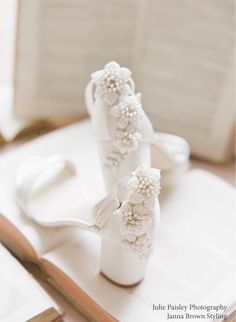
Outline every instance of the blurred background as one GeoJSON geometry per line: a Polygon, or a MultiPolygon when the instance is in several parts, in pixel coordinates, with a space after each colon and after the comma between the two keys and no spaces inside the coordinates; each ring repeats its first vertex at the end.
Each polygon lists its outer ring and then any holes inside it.
{"type": "Polygon", "coordinates": [[[142,93],[143,107],[153,123],[155,130],[180,135],[190,143],[192,154],[197,157],[212,162],[223,163],[233,159],[234,155],[234,133],[235,117],[234,106],[235,84],[234,76],[235,42],[235,2],[231,0],[117,0],[99,0],[95,2],[90,0],[0,0],[0,142],[4,144],[15,139],[23,134],[48,127],[49,123],[59,126],[78,121],[88,116],[84,100],[84,90],[93,71],[103,68],[108,61],[115,60],[121,65],[131,69],[136,86],[136,90],[142,93]]]}

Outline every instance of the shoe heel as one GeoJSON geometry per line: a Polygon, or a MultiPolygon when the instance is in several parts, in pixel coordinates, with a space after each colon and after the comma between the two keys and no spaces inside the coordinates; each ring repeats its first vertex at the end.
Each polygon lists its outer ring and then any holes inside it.
{"type": "Polygon", "coordinates": [[[107,278],[114,283],[123,286],[131,286],[140,282],[144,277],[148,260],[148,257],[140,257],[135,254],[129,252],[123,247],[102,238],[101,247],[100,272],[107,278]]]}

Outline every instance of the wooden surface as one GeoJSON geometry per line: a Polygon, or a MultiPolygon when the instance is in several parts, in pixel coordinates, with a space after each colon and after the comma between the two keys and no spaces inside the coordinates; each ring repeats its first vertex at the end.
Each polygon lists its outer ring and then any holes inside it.
{"type": "Polygon", "coordinates": [[[48,294],[50,294],[53,299],[57,302],[59,306],[64,312],[63,322],[85,322],[90,321],[84,317],[77,309],[64,298],[61,294],[45,281],[43,280],[38,280],[41,285],[46,290],[48,294]]]}
{"type": "MultiPolygon", "coordinates": [[[[63,322],[82,322],[89,321],[72,305],[56,290],[53,287],[43,280],[38,280],[44,288],[53,298],[57,302],[64,312],[65,314],[63,318],[63,322]]],[[[233,161],[223,165],[220,165],[209,163],[201,160],[193,159],[190,162],[190,168],[200,168],[211,172],[222,178],[231,184],[235,186],[235,162],[233,161]]],[[[20,145],[26,141],[21,139],[19,142],[10,144],[1,149],[2,154],[3,153],[12,149],[20,145]]]]}

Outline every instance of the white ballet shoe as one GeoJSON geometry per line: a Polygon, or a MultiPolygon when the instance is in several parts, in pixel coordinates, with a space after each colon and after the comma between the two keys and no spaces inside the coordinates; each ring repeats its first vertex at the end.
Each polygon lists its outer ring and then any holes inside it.
{"type": "Polygon", "coordinates": [[[102,239],[101,245],[100,270],[104,275],[116,283],[123,285],[132,285],[140,281],[144,276],[147,262],[156,230],[159,224],[160,214],[158,199],[160,175],[159,170],[151,169],[144,165],[139,167],[136,171],[120,181],[114,186],[111,193],[94,207],[90,221],[88,211],[90,207],[90,200],[84,195],[82,183],[78,183],[79,179],[74,166],[70,161],[60,156],[51,156],[46,158],[42,157],[32,157],[23,162],[17,171],[16,180],[16,192],[18,203],[26,215],[39,225],[48,227],[69,226],[74,226],[100,235],[102,239]],[[76,202],[68,203],[68,188],[76,202]],[[70,212],[77,209],[79,216],[70,216],[70,212]],[[52,205],[55,200],[61,202],[57,208],[52,205]],[[70,209],[70,204],[76,204],[76,208],[70,209]],[[56,216],[52,213],[58,211],[60,215],[56,216]],[[59,185],[58,179],[61,175],[61,181],[59,185]]]}
{"type": "Polygon", "coordinates": [[[131,72],[126,68],[122,68],[116,62],[112,62],[106,65],[104,69],[92,74],[92,78],[85,91],[85,99],[89,113],[91,117],[95,136],[101,161],[106,190],[109,192],[112,186],[122,178],[126,176],[141,164],[151,165],[159,168],[163,170],[164,184],[170,185],[174,183],[179,173],[185,171],[187,166],[190,152],[188,143],[183,139],[176,136],[167,134],[154,132],[152,126],[141,105],[141,93],[135,94],[134,90],[135,88],[134,83],[131,77],[131,72]],[[120,77],[122,79],[121,88],[114,85],[111,90],[112,81],[119,84],[120,77]]]}

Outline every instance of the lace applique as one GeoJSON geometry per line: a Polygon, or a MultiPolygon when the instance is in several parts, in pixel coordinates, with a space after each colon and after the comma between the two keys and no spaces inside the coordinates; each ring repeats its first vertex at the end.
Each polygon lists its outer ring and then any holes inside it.
{"type": "Polygon", "coordinates": [[[147,256],[151,249],[152,240],[151,227],[153,224],[153,220],[155,204],[160,191],[160,170],[154,169],[150,169],[149,167],[142,165],[131,175],[127,182],[129,191],[127,200],[122,203],[119,209],[114,212],[114,216],[119,225],[119,231],[124,238],[122,241],[122,245],[130,251],[141,256],[147,256]]]}
{"type": "Polygon", "coordinates": [[[111,107],[109,111],[109,114],[116,118],[116,127],[115,136],[112,141],[113,144],[116,148],[118,150],[107,157],[107,165],[111,168],[115,169],[119,166],[121,161],[126,159],[127,155],[138,148],[139,141],[141,140],[142,136],[138,131],[139,121],[143,118],[144,114],[140,100],[140,94],[136,94],[138,95],[120,96],[118,104],[111,107]]]}

